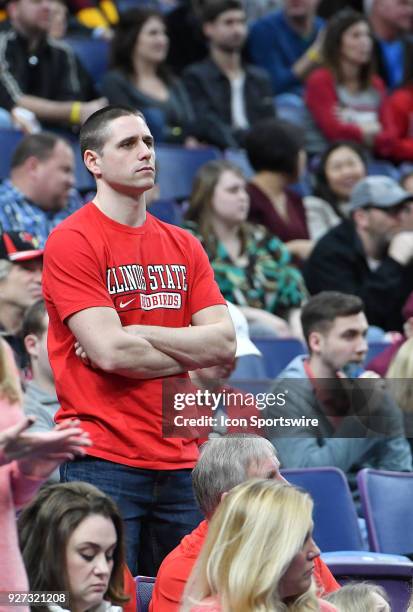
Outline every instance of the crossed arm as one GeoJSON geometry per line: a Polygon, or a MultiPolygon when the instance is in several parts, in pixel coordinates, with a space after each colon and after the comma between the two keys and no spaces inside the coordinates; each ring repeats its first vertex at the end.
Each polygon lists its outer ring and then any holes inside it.
{"type": "Polygon", "coordinates": [[[115,310],[103,307],[90,308],[76,313],[69,318],[68,325],[86,355],[94,366],[104,371],[119,374],[129,378],[146,379],[174,375],[193,369],[226,363],[234,359],[236,345],[234,329],[226,306],[216,305],[201,310],[193,315],[191,327],[174,328],[155,326],[134,325],[122,328],[121,322],[115,310]]]}

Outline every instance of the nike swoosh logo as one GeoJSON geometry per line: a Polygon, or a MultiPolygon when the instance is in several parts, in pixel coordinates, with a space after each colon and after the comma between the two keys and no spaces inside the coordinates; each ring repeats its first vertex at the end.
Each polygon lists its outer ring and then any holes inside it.
{"type": "Polygon", "coordinates": [[[126,302],[120,301],[119,306],[120,308],[124,308],[126,307],[133,302],[136,298],[132,298],[132,299],[126,302]]]}

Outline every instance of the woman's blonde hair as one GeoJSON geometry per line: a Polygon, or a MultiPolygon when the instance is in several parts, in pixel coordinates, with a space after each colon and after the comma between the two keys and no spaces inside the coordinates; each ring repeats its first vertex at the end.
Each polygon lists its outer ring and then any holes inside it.
{"type": "Polygon", "coordinates": [[[232,489],[219,505],[209,525],[207,539],[189,580],[184,595],[183,612],[187,612],[195,605],[200,605],[205,598],[218,596],[223,612],[265,612],[282,611],[311,612],[319,609],[313,585],[308,591],[289,603],[282,602],[279,593],[279,583],[295,556],[301,551],[309,531],[312,527],[312,514],[313,502],[309,495],[289,485],[270,480],[251,480],[232,489]]]}
{"type": "Polygon", "coordinates": [[[14,359],[12,351],[8,344],[0,337],[0,399],[4,399],[11,403],[22,402],[22,391],[18,371],[14,359]]]}
{"type": "Polygon", "coordinates": [[[401,346],[391,363],[386,376],[391,393],[397,404],[403,412],[413,413],[413,387],[412,383],[413,373],[413,338],[410,338],[401,346]]]}
{"type": "Polygon", "coordinates": [[[334,605],[339,612],[368,612],[376,609],[374,600],[372,596],[374,593],[380,596],[388,603],[390,603],[387,593],[381,586],[372,583],[365,582],[361,583],[349,583],[338,590],[324,597],[324,599],[334,605]]]}

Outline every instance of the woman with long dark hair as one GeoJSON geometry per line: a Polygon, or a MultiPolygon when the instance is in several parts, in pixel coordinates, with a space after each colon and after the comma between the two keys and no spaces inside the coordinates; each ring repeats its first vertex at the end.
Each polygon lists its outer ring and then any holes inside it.
{"type": "Polygon", "coordinates": [[[377,155],[385,157],[390,153],[393,139],[393,131],[383,131],[385,91],[384,83],[376,74],[372,55],[373,45],[371,29],[367,19],[364,15],[352,10],[344,10],[330,20],[327,27],[323,47],[324,66],[312,72],[307,81],[305,96],[306,103],[314,123],[308,137],[308,150],[315,153],[322,152],[326,143],[342,139],[350,140],[361,143],[370,148],[377,155]]]}
{"type": "Polygon", "coordinates": [[[184,143],[187,137],[194,115],[190,101],[185,89],[180,80],[172,75],[165,63],[169,47],[169,41],[163,16],[159,11],[148,8],[130,9],[122,14],[116,28],[111,50],[111,68],[102,81],[102,92],[108,99],[110,104],[131,106],[143,112],[151,126],[156,125],[156,139],[169,142],[184,143]]]}

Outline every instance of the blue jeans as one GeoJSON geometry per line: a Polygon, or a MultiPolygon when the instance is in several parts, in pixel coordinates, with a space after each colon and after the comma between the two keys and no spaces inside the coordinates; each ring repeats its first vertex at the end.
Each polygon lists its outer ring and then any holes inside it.
{"type": "Polygon", "coordinates": [[[203,518],[194,498],[190,469],[165,471],[135,468],[92,457],[88,457],[63,464],[60,469],[62,482],[83,481],[93,484],[111,497],[117,504],[124,521],[127,563],[133,575],[137,574],[155,576],[164,557],[179,544],[182,538],[194,529],[203,518]]]}

